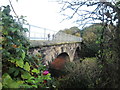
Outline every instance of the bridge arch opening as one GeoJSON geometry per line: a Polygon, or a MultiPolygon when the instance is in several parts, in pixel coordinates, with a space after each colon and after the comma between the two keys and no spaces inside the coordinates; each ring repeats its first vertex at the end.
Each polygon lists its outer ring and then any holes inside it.
{"type": "Polygon", "coordinates": [[[66,62],[70,61],[70,59],[69,55],[65,52],[64,52],[60,54],[52,61],[54,62],[51,62],[50,67],[55,69],[58,70],[62,70],[64,67],[66,62]]]}
{"type": "Polygon", "coordinates": [[[74,58],[73,60],[75,61],[80,59],[81,58],[80,53],[80,48],[78,46],[75,51],[74,58]]]}
{"type": "Polygon", "coordinates": [[[64,52],[60,54],[53,60],[53,63],[52,61],[49,67],[49,70],[52,76],[54,77],[58,77],[63,75],[66,73],[64,71],[66,62],[70,61],[70,59],[69,55],[65,52],[64,52]]]}
{"type": "Polygon", "coordinates": [[[70,59],[69,55],[65,52],[62,53],[57,56],[57,58],[62,58],[67,61],[70,61],[70,59]]]}

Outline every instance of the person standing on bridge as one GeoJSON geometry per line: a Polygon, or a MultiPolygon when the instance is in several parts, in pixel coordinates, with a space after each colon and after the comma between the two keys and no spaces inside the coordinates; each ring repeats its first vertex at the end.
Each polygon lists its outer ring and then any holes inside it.
{"type": "Polygon", "coordinates": [[[48,42],[50,39],[50,34],[48,34],[48,42]]]}
{"type": "Polygon", "coordinates": [[[52,36],[52,40],[53,40],[55,36],[54,37],[54,33],[52,36]]]}

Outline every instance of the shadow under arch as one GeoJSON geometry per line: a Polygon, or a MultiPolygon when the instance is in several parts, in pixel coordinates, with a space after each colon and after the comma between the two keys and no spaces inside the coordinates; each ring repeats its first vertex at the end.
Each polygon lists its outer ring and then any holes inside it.
{"type": "Polygon", "coordinates": [[[64,75],[64,70],[66,62],[69,62],[70,60],[70,59],[69,55],[65,52],[64,52],[60,54],[50,63],[49,68],[49,70],[52,75],[52,76],[57,77],[62,76],[60,75],[64,75]]]}
{"type": "Polygon", "coordinates": [[[79,47],[77,47],[74,54],[74,58],[73,61],[79,60],[82,56],[81,56],[80,52],[81,52],[79,47]]]}
{"type": "Polygon", "coordinates": [[[70,61],[70,59],[69,55],[65,52],[64,52],[60,54],[55,58],[62,58],[67,61],[70,61]]]}

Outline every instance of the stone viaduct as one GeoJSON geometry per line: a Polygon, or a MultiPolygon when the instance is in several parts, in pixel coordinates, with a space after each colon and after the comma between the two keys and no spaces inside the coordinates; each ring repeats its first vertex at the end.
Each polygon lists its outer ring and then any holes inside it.
{"type": "Polygon", "coordinates": [[[71,35],[66,34],[61,32],[60,32],[56,34],[54,39],[50,41],[42,41],[44,42],[40,41],[41,42],[37,41],[31,41],[31,45],[32,47],[30,52],[34,53],[38,52],[42,53],[44,62],[44,64],[49,65],[49,63],[51,63],[57,58],[62,57],[64,60],[72,62],[73,61],[77,59],[78,57],[79,59],[80,54],[81,46],[82,38],[71,35]]]}

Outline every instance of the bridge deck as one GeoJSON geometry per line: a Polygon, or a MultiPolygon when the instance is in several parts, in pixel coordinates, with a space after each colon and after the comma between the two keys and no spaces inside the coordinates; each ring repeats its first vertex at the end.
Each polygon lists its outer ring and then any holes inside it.
{"type": "Polygon", "coordinates": [[[80,43],[75,41],[73,42],[62,42],[56,41],[58,42],[54,41],[51,41],[53,40],[49,41],[39,40],[30,40],[31,46],[32,47],[37,47],[44,46],[57,45],[64,44],[68,43],[66,44],[71,43],[80,43]]]}

